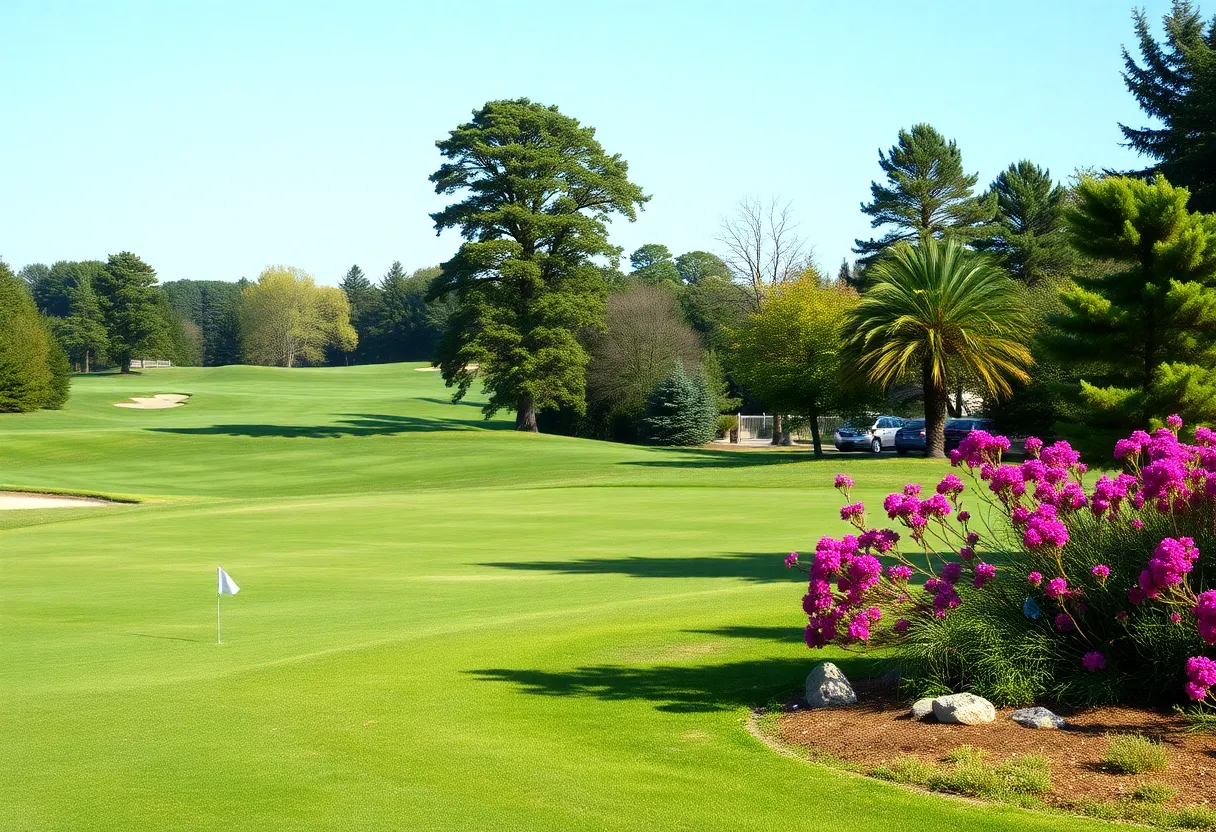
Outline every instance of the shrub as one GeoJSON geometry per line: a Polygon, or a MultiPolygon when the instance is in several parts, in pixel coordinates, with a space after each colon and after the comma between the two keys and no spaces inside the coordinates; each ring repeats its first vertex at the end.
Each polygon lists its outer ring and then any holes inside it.
{"type": "Polygon", "coordinates": [[[945,757],[945,762],[953,764],[953,769],[934,772],[927,781],[929,788],[938,791],[1009,802],[1021,802],[1047,794],[1051,788],[1051,779],[1047,761],[1042,757],[1030,755],[1014,755],[995,766],[988,762],[986,752],[963,745],[945,757]]]}
{"type": "Polygon", "coordinates": [[[1147,781],[1137,786],[1130,795],[1131,799],[1142,802],[1156,804],[1164,804],[1175,798],[1178,794],[1177,790],[1164,783],[1153,781],[1147,781]]]}
{"type": "Polygon", "coordinates": [[[701,445],[714,439],[718,414],[713,398],[701,374],[688,376],[678,362],[665,378],[648,393],[642,425],[643,434],[647,441],[660,445],[701,445]]]}
{"type": "Polygon", "coordinates": [[[1208,656],[1216,645],[1216,589],[1216,561],[1200,554],[1216,544],[1216,431],[1198,427],[1190,444],[1180,439],[1181,420],[1174,417],[1150,435],[1140,430],[1116,444],[1115,455],[1126,471],[1086,482],[1087,468],[1066,441],[1047,446],[1033,438],[1026,441],[1027,460],[1017,465],[1002,461],[1010,440],[976,431],[950,457],[955,468],[927,496],[913,483],[883,500],[887,526],[871,525],[864,504],[851,501],[852,480],[841,474],[835,481],[846,502],[840,514],[853,533],[819,541],[808,563],[791,554],[786,565],[802,567],[811,577],[802,607],[807,615],[806,644],[815,649],[832,642],[895,647],[908,692],[927,695],[965,688],[1005,706],[1050,700],[1086,705],[1133,701],[1158,705],[1186,696],[1196,703],[1215,702],[1216,662],[1208,656]]]}
{"type": "Polygon", "coordinates": [[[1164,748],[1159,743],[1138,735],[1109,735],[1104,761],[1107,768],[1114,773],[1123,774],[1138,774],[1150,771],[1164,770],[1168,762],[1164,748]]]}
{"type": "Polygon", "coordinates": [[[936,769],[933,765],[914,756],[903,756],[885,765],[876,766],[868,771],[869,775],[875,778],[908,785],[925,785],[936,773],[936,769]]]}

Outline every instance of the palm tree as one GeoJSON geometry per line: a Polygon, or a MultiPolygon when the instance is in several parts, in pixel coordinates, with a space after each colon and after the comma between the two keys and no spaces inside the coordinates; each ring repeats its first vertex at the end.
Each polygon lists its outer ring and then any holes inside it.
{"type": "Polygon", "coordinates": [[[866,272],[874,282],[850,314],[848,351],[856,366],[874,382],[884,386],[919,374],[923,383],[928,457],[944,457],[944,424],[951,368],[976,381],[990,396],[1001,397],[1011,394],[1011,380],[1028,381],[1027,368],[1033,363],[1030,351],[1018,336],[1027,330],[1026,314],[1015,283],[985,255],[970,250],[957,243],[927,239],[918,246],[900,243],[866,272]]]}

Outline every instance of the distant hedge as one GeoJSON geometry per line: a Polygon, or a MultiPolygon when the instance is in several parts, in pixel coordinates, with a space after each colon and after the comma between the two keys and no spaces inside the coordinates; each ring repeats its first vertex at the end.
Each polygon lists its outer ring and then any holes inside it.
{"type": "Polygon", "coordinates": [[[23,282],[15,276],[6,264],[0,261],[0,412],[26,412],[41,409],[61,408],[68,398],[70,369],[67,356],[51,333],[48,321],[38,311],[23,282]]]}

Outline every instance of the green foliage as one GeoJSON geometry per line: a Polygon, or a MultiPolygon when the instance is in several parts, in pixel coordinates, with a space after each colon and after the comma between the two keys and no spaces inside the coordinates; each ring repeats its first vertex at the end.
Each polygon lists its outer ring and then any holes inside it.
{"type": "Polygon", "coordinates": [[[1157,781],[1147,781],[1137,785],[1130,795],[1130,799],[1137,801],[1156,804],[1164,804],[1174,799],[1178,793],[1176,789],[1164,783],[1157,781]]]}
{"type": "Polygon", "coordinates": [[[987,395],[998,398],[1010,395],[1013,381],[1027,381],[1032,355],[1022,339],[1029,323],[1015,283],[984,255],[973,252],[956,241],[941,243],[929,237],[917,247],[902,243],[868,269],[867,275],[874,281],[845,321],[851,358],[873,383],[886,387],[904,380],[920,381],[924,394],[928,456],[943,456],[945,411],[953,374],[961,373],[987,395]]]}
{"type": "Polygon", "coordinates": [[[737,381],[775,412],[795,414],[806,419],[812,429],[816,456],[822,454],[817,418],[834,411],[850,409],[853,401],[867,393],[843,382],[842,350],[846,339],[845,324],[858,302],[856,292],[836,284],[830,285],[812,273],[798,281],[781,286],[767,296],[758,312],[749,315],[745,323],[733,331],[734,348],[731,357],[732,372],[737,381]]]}
{"type": "Polygon", "coordinates": [[[658,383],[647,396],[645,410],[641,424],[643,437],[652,444],[663,445],[690,446],[705,444],[714,438],[718,414],[713,396],[700,372],[689,376],[678,361],[667,376],[658,383]]]}
{"type": "Polygon", "coordinates": [[[69,360],[75,363],[87,372],[93,365],[103,363],[106,359],[109,341],[100,305],[93,287],[93,275],[88,271],[80,270],[69,290],[69,308],[67,317],[52,320],[52,327],[69,360]]]}
{"type": "Polygon", "coordinates": [[[594,130],[550,107],[520,99],[489,102],[437,145],[447,161],[430,177],[438,194],[466,193],[465,198],[432,215],[437,231],[457,227],[465,241],[430,289],[430,299],[452,295],[459,302],[437,350],[445,382],[456,387],[455,399],[464,398],[476,377],[490,394],[484,410],[487,417],[504,408],[516,410],[518,430],[536,430],[536,410],[567,407],[580,414],[585,408],[585,370],[589,357],[579,336],[601,326],[606,290],[605,276],[593,258],[616,258],[620,252],[607,241],[607,223],[614,214],[633,220],[648,198],[629,180],[627,163],[618,155],[608,155],[594,136],[594,130]]]}
{"type": "Polygon", "coordinates": [[[407,276],[399,261],[395,261],[374,290],[374,301],[368,305],[362,320],[368,338],[365,347],[358,352],[363,361],[388,362],[432,360],[453,308],[453,301],[445,297],[427,301],[427,295],[433,282],[442,280],[442,270],[437,267],[418,269],[407,276]]]}
{"type": "Polygon", "coordinates": [[[907,785],[926,786],[938,771],[934,765],[915,756],[907,755],[896,758],[890,763],[873,767],[866,773],[871,777],[907,785]]]}
{"type": "Polygon", "coordinates": [[[682,281],[687,284],[696,284],[709,277],[716,277],[729,280],[731,276],[729,267],[721,258],[710,252],[696,250],[678,256],[674,261],[682,281]]]}
{"type": "Polygon", "coordinates": [[[1129,146],[1157,161],[1156,167],[1146,173],[1160,173],[1191,191],[1193,209],[1204,212],[1216,212],[1216,143],[1212,138],[1212,125],[1216,123],[1216,17],[1205,24],[1199,8],[1186,0],[1173,0],[1171,10],[1164,18],[1165,42],[1159,44],[1153,36],[1146,14],[1141,9],[1133,11],[1140,56],[1140,63],[1124,48],[1123,53],[1125,83],[1146,115],[1160,126],[1137,128],[1119,125],[1129,146]]]}
{"type": "Polygon", "coordinates": [[[682,279],[678,268],[672,257],[670,250],[665,245],[652,243],[643,245],[630,255],[630,262],[633,270],[629,276],[633,281],[652,286],[668,285],[677,286],[681,284],[682,279]]]}
{"type": "Polygon", "coordinates": [[[163,338],[166,325],[156,288],[156,272],[136,255],[128,251],[110,256],[94,280],[94,288],[97,293],[107,334],[109,355],[119,363],[122,372],[129,372],[131,360],[136,357],[157,357],[136,354],[152,345],[156,339],[163,338]]]}
{"type": "Polygon", "coordinates": [[[1160,743],[1139,735],[1107,735],[1107,747],[1103,759],[1104,765],[1108,770],[1118,774],[1141,774],[1146,772],[1165,770],[1168,761],[1165,750],[1160,743]]]}
{"type": "Polygon", "coordinates": [[[1085,370],[1082,382],[1071,390],[1074,398],[1084,409],[1083,421],[1086,427],[1124,432],[1175,412],[1192,422],[1216,419],[1216,377],[1211,373],[1216,352],[1216,216],[1188,212],[1188,193],[1159,177],[1151,182],[1126,178],[1084,179],[1077,189],[1077,204],[1066,212],[1076,247],[1085,255],[1110,263],[1113,270],[1099,276],[1078,276],[1076,287],[1061,294],[1065,312],[1049,317],[1052,329],[1040,340],[1063,364],[1085,370]]]}
{"type": "Polygon", "coordinates": [[[47,321],[39,313],[24,281],[17,277],[4,262],[0,260],[0,412],[26,412],[45,408],[54,409],[61,407],[67,399],[69,369],[66,357],[52,335],[47,321]]]}
{"type": "Polygon", "coordinates": [[[1051,179],[1050,172],[1024,159],[1003,171],[992,184],[989,193],[996,197],[997,212],[992,238],[976,241],[976,248],[994,253],[1000,264],[1016,279],[1032,287],[1044,279],[1066,277],[1072,273],[1078,257],[1070,242],[1064,216],[1066,190],[1051,179]]]}
{"type": "Polygon", "coordinates": [[[242,288],[247,281],[236,282],[212,280],[179,280],[162,284],[178,323],[189,336],[192,350],[198,353],[197,357],[204,366],[217,366],[239,363],[241,359],[241,348],[239,338],[239,307],[242,288]],[[189,335],[195,326],[199,332],[198,336],[189,335]]]}
{"type": "Polygon", "coordinates": [[[271,266],[264,270],[256,283],[249,284],[243,290],[240,311],[241,340],[249,363],[286,367],[323,363],[327,347],[343,353],[353,351],[357,344],[357,336],[349,321],[349,304],[344,293],[335,287],[317,286],[313,277],[297,268],[285,266],[271,266]]]}
{"type": "Polygon", "coordinates": [[[953,768],[936,771],[926,782],[932,790],[1003,802],[1024,803],[1031,799],[1041,797],[1051,791],[1050,771],[1046,759],[1033,755],[1013,755],[995,766],[989,763],[985,752],[964,745],[950,753],[945,759],[953,768]]]}
{"type": "Polygon", "coordinates": [[[685,286],[679,293],[678,300],[683,315],[693,328],[703,335],[708,345],[719,354],[726,355],[733,347],[732,332],[745,322],[753,307],[744,288],[723,276],[709,275],[685,286]]]}
{"type": "Polygon", "coordinates": [[[996,198],[992,195],[977,197],[972,194],[979,174],[965,174],[960,151],[953,140],[948,141],[930,125],[921,123],[899,133],[897,144],[887,153],[879,151],[879,163],[888,180],[885,186],[874,181],[871,186],[872,201],[862,205],[862,211],[871,217],[871,228],[890,227],[882,237],[868,241],[856,240],[854,250],[867,266],[899,242],[921,243],[930,239],[945,238],[967,243],[990,235],[989,225],[996,211],[996,198]]]}

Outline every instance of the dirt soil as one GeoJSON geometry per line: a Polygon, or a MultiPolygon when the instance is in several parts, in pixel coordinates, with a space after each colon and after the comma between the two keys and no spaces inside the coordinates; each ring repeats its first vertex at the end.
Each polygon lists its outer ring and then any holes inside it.
{"type": "Polygon", "coordinates": [[[787,746],[823,753],[866,769],[907,755],[938,763],[951,751],[965,744],[986,750],[994,762],[1015,754],[1036,754],[1050,761],[1053,789],[1046,802],[1062,806],[1086,800],[1112,802],[1130,794],[1142,781],[1166,782],[1181,794],[1173,803],[1216,803],[1216,734],[1188,733],[1186,721],[1176,713],[1125,707],[1107,707],[1083,710],[1053,709],[1068,722],[1064,729],[1026,729],[1008,718],[1013,709],[998,709],[996,722],[975,726],[937,724],[930,716],[925,722],[911,718],[908,702],[888,684],[857,684],[858,705],[823,709],[808,709],[804,703],[790,703],[778,722],[778,739],[787,746]],[[1166,770],[1136,775],[1119,775],[1106,771],[1103,765],[1107,734],[1142,734],[1164,744],[1169,760],[1166,770]]]}

